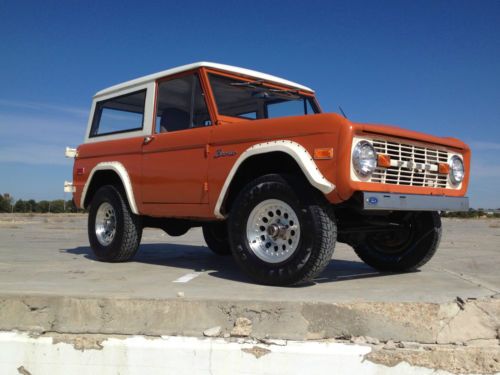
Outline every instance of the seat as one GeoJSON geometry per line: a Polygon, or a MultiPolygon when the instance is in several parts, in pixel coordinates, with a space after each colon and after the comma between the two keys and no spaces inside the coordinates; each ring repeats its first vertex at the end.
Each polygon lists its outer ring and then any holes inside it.
{"type": "Polygon", "coordinates": [[[160,133],[180,130],[187,129],[191,126],[189,126],[190,117],[188,112],[181,110],[177,108],[168,108],[163,110],[161,117],[160,128],[160,133]]]}

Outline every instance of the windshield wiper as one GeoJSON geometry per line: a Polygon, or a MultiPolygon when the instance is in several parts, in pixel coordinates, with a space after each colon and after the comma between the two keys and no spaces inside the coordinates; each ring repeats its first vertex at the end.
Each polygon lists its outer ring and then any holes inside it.
{"type": "Polygon", "coordinates": [[[296,89],[279,89],[269,88],[269,91],[277,93],[284,93],[299,94],[300,92],[300,90],[296,89]]]}
{"type": "Polygon", "coordinates": [[[300,93],[298,89],[279,89],[269,88],[268,90],[273,93],[278,94],[284,94],[294,99],[297,99],[301,97],[300,93]]]}
{"type": "Polygon", "coordinates": [[[299,92],[301,90],[295,89],[277,89],[265,86],[264,85],[264,81],[262,80],[256,80],[254,81],[238,82],[234,82],[230,83],[231,86],[242,87],[257,88],[265,90],[272,93],[279,94],[285,94],[290,95],[290,96],[299,98],[300,97],[299,92]]]}
{"type": "Polygon", "coordinates": [[[270,88],[269,91],[280,94],[288,94],[292,96],[295,96],[300,97],[300,90],[296,89],[278,89],[270,88]]]}
{"type": "Polygon", "coordinates": [[[261,80],[255,80],[255,81],[237,82],[231,82],[230,84],[231,86],[246,87],[257,88],[257,86],[261,86],[263,85],[263,81],[261,80]]]}

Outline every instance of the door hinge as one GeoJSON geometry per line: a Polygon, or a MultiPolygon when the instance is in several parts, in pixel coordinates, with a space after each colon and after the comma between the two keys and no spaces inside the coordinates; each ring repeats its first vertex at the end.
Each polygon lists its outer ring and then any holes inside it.
{"type": "Polygon", "coordinates": [[[208,192],[209,188],[208,182],[204,182],[203,187],[204,192],[208,192]]]}
{"type": "Polygon", "coordinates": [[[205,156],[208,158],[210,151],[210,145],[208,144],[206,144],[205,151],[205,156]]]}

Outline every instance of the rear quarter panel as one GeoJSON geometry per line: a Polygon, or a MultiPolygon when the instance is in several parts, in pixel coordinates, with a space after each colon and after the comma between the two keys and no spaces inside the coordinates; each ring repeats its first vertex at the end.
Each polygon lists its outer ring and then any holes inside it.
{"type": "Polygon", "coordinates": [[[129,175],[132,185],[137,206],[141,212],[141,180],[142,176],[141,171],[141,157],[143,136],[124,139],[83,144],[78,149],[78,155],[75,161],[73,171],[73,179],[76,190],[74,194],[75,203],[79,208],[83,189],[93,169],[101,162],[119,162],[125,167],[129,175]]]}

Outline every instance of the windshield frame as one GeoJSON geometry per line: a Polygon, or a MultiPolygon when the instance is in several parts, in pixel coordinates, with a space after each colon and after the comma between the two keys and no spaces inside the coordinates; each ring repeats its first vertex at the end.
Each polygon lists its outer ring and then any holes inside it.
{"type": "Polygon", "coordinates": [[[256,77],[244,76],[214,69],[204,68],[203,70],[203,74],[208,86],[208,94],[210,95],[213,106],[213,109],[216,115],[216,124],[221,123],[231,123],[248,121],[265,120],[276,119],[281,117],[267,118],[260,118],[256,119],[223,115],[219,113],[217,102],[211,84],[209,75],[215,75],[233,79],[242,83],[249,82],[258,82],[259,87],[262,87],[276,90],[291,91],[295,94],[308,99],[315,113],[322,113],[322,110],[317,100],[314,92],[303,90],[273,82],[260,79],[256,77]]]}

